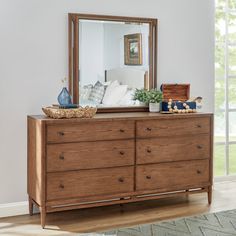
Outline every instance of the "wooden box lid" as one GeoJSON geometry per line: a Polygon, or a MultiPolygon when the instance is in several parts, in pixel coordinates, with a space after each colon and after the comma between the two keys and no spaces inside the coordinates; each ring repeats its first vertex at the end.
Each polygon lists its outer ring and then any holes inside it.
{"type": "Polygon", "coordinates": [[[161,89],[163,93],[163,100],[165,101],[169,101],[167,100],[171,99],[174,101],[186,101],[189,99],[190,93],[190,84],[162,84],[161,89]]]}

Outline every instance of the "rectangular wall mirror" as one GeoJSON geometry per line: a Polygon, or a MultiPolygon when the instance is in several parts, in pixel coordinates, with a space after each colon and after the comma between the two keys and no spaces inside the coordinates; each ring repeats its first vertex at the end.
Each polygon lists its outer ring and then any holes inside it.
{"type": "Polygon", "coordinates": [[[98,112],[140,111],[144,111],[148,108],[134,100],[133,97],[135,90],[144,88],[149,90],[156,87],[157,75],[157,19],[129,17],[106,16],[96,15],[74,14],[69,14],[69,89],[74,101],[82,106],[90,105],[98,107],[98,112]]]}

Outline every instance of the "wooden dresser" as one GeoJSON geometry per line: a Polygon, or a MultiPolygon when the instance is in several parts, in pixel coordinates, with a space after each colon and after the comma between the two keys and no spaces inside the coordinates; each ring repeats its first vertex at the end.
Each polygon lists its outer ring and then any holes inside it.
{"type": "Polygon", "coordinates": [[[208,202],[211,203],[212,187],[212,154],[213,132],[213,115],[208,113],[184,114],[170,114],[166,115],[155,113],[139,112],[131,113],[117,113],[97,114],[93,119],[71,119],[67,120],[51,119],[44,116],[28,116],[28,180],[29,212],[33,215],[33,203],[39,207],[41,214],[41,225],[45,226],[45,213],[73,209],[116,204],[155,199],[176,195],[204,192],[208,192],[208,202]]]}

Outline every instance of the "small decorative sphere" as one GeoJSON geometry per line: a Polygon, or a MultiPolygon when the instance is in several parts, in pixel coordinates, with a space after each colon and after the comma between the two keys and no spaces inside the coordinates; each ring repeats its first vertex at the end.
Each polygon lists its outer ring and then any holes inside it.
{"type": "Polygon", "coordinates": [[[172,99],[169,99],[169,102],[172,102],[172,99]]]}
{"type": "Polygon", "coordinates": [[[189,113],[189,110],[187,108],[185,112],[188,113],[189,113]]]}
{"type": "Polygon", "coordinates": [[[182,113],[182,110],[178,110],[178,113],[182,113]]]}
{"type": "Polygon", "coordinates": [[[169,100],[168,105],[172,105],[172,101],[171,103],[169,100]]]}
{"type": "Polygon", "coordinates": [[[183,108],[182,113],[185,113],[187,111],[184,109],[183,108]]]}
{"type": "Polygon", "coordinates": [[[188,105],[185,103],[183,103],[183,106],[186,107],[188,105]]]}
{"type": "Polygon", "coordinates": [[[198,111],[195,109],[193,109],[192,112],[195,113],[198,111]]]}
{"type": "Polygon", "coordinates": [[[189,113],[192,113],[192,109],[188,109],[189,113]]]}
{"type": "Polygon", "coordinates": [[[190,108],[189,105],[186,105],[186,109],[189,109],[190,108]]]}
{"type": "Polygon", "coordinates": [[[175,105],[174,108],[176,110],[179,108],[175,105]]]}
{"type": "Polygon", "coordinates": [[[169,112],[173,112],[173,109],[171,108],[170,107],[169,112]]]}

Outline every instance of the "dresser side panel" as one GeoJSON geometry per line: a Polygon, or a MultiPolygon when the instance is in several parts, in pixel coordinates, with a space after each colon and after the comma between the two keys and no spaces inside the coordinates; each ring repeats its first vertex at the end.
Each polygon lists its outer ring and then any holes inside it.
{"type": "Polygon", "coordinates": [[[213,184],[213,169],[214,155],[213,151],[214,145],[214,117],[213,113],[210,117],[210,141],[211,139],[210,144],[210,166],[209,164],[210,170],[209,170],[210,172],[210,182],[212,186],[213,184]]]}
{"type": "Polygon", "coordinates": [[[44,142],[45,138],[44,131],[44,122],[28,117],[28,133],[27,142],[28,148],[27,146],[28,152],[28,174],[27,178],[28,184],[28,193],[31,198],[38,204],[41,206],[43,204],[44,200],[44,180],[45,176],[44,157],[44,149],[45,151],[44,142]]]}

